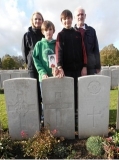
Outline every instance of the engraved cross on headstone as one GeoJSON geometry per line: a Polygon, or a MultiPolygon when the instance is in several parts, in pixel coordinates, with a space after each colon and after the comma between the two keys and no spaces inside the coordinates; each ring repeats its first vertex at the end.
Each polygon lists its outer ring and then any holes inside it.
{"type": "Polygon", "coordinates": [[[72,106],[73,104],[69,102],[69,103],[62,102],[62,93],[60,92],[55,92],[55,103],[49,104],[45,104],[45,108],[48,109],[56,109],[56,125],[58,128],[60,123],[60,127],[63,126],[62,118],[63,119],[62,117],[64,115],[62,114],[62,110],[68,108],[72,108],[72,106]]]}
{"type": "MultiPolygon", "coordinates": [[[[24,103],[23,96],[22,94],[18,94],[17,97],[17,103],[13,105],[9,105],[9,110],[10,112],[11,108],[15,108],[13,109],[17,112],[14,113],[17,113],[19,117],[20,125],[20,126],[22,130],[26,130],[27,125],[26,124],[26,120],[25,116],[28,111],[28,105],[25,101],[24,103]]],[[[14,114],[13,110],[12,111],[14,114]]]]}
{"type": "Polygon", "coordinates": [[[96,112],[95,107],[94,105],[92,114],[87,114],[88,116],[92,116],[93,118],[93,127],[95,127],[95,116],[97,115],[101,115],[101,111],[96,112]]]}

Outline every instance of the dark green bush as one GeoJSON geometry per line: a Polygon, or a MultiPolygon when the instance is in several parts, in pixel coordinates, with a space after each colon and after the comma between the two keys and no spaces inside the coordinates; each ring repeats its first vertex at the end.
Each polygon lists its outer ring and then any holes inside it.
{"type": "Polygon", "coordinates": [[[104,152],[103,148],[103,144],[102,141],[103,143],[103,138],[98,136],[92,136],[88,138],[86,144],[86,148],[88,151],[89,152],[93,155],[96,156],[101,156],[103,153],[104,152]]]}

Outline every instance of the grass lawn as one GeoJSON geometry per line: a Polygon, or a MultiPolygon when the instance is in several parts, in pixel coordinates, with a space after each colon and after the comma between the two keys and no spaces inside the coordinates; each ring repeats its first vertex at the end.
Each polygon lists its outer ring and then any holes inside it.
{"type": "Polygon", "coordinates": [[[3,129],[7,129],[8,127],[8,123],[7,114],[6,107],[5,98],[4,94],[1,94],[0,92],[0,125],[1,127],[1,124],[3,129]]]}
{"type": "MultiPolygon", "coordinates": [[[[118,99],[118,89],[114,89],[116,90],[111,90],[110,93],[110,113],[109,111],[110,115],[109,122],[110,124],[114,124],[115,126],[116,122],[117,107],[118,99]]],[[[5,129],[9,128],[8,127],[7,110],[6,112],[6,109],[5,98],[4,94],[1,94],[0,92],[0,123],[2,124],[2,128],[5,129]]]]}
{"type": "Polygon", "coordinates": [[[109,111],[110,114],[109,119],[109,123],[112,124],[116,124],[117,108],[118,102],[118,89],[114,89],[116,90],[111,90],[110,93],[110,113],[109,111]]]}

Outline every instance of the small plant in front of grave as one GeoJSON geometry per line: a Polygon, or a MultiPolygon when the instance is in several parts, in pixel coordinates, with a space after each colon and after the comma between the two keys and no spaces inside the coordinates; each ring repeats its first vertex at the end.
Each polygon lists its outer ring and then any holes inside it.
{"type": "Polygon", "coordinates": [[[22,141],[12,140],[12,139],[8,133],[9,132],[3,132],[3,130],[0,134],[0,159],[23,159],[24,157],[23,158],[24,153],[22,147],[23,149],[23,144],[25,147],[26,141],[22,141]]]}
{"type": "Polygon", "coordinates": [[[113,136],[112,137],[113,141],[115,144],[115,145],[119,147],[119,130],[116,130],[113,136]]]}
{"type": "Polygon", "coordinates": [[[103,148],[103,144],[102,141],[103,143],[103,138],[99,136],[92,136],[88,138],[86,142],[86,148],[88,151],[90,153],[95,156],[101,156],[103,153],[104,152],[103,148]]]}
{"type": "Polygon", "coordinates": [[[36,132],[36,133],[33,137],[28,139],[23,147],[23,148],[25,155],[24,155],[25,157],[28,156],[32,157],[36,159],[45,159],[52,154],[53,147],[58,143],[59,143],[59,140],[55,137],[54,136],[55,132],[56,134],[56,130],[55,130],[51,132],[48,128],[49,127],[42,127],[40,132],[36,132]]]}
{"type": "Polygon", "coordinates": [[[61,143],[57,143],[53,148],[52,155],[53,153],[53,156],[61,159],[66,158],[70,159],[74,158],[75,154],[75,150],[74,152],[72,145],[66,146],[68,145],[64,145],[61,141],[61,143]]]}
{"type": "Polygon", "coordinates": [[[11,138],[8,133],[1,132],[0,137],[0,159],[5,159],[12,158],[14,156],[13,153],[13,149],[14,143],[12,139],[11,138]]]}
{"type": "Polygon", "coordinates": [[[111,159],[109,158],[113,159],[111,158],[119,158],[119,131],[115,131],[112,136],[108,137],[109,138],[104,138],[103,146],[105,153],[107,157],[107,158],[111,159]]]}
{"type": "Polygon", "coordinates": [[[109,159],[113,159],[114,158],[114,154],[115,150],[114,152],[115,148],[115,145],[112,140],[112,137],[108,137],[110,138],[105,138],[103,143],[103,147],[105,152],[106,157],[109,159]]]}

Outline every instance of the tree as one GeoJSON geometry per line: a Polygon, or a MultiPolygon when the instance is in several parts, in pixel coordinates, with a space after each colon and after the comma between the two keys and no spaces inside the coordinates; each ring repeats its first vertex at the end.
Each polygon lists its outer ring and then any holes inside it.
{"type": "Polygon", "coordinates": [[[12,56],[12,57],[16,63],[17,64],[17,68],[18,68],[22,67],[23,69],[24,65],[24,61],[22,56],[12,56]]]}
{"type": "Polygon", "coordinates": [[[116,48],[115,48],[113,44],[111,44],[105,47],[100,51],[101,61],[101,65],[105,66],[106,65],[110,65],[108,66],[113,65],[119,65],[119,50],[116,48]]]}
{"type": "Polygon", "coordinates": [[[2,61],[2,69],[12,69],[16,68],[16,64],[17,65],[13,58],[9,57],[5,57],[2,61]]]}

